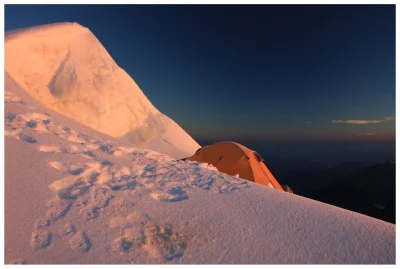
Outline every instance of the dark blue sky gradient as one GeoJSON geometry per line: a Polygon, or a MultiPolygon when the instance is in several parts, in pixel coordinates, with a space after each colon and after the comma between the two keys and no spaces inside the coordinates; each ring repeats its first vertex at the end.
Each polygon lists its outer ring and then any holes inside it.
{"type": "Polygon", "coordinates": [[[197,140],[205,140],[300,141],[395,141],[395,121],[385,121],[375,124],[356,125],[352,124],[334,124],[331,120],[378,120],[395,115],[395,5],[323,5],[319,6],[303,5],[284,6],[276,5],[183,6],[89,5],[17,5],[5,5],[5,31],[53,22],[75,21],[90,29],[113,57],[117,64],[129,73],[152,103],[161,111],[176,121],[197,140]],[[374,133],[368,136],[360,135],[364,133],[374,133]]]}

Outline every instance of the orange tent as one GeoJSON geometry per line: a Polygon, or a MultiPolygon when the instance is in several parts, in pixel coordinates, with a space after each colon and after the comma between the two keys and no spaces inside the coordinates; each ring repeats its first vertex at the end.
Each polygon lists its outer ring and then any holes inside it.
{"type": "Polygon", "coordinates": [[[284,190],[282,186],[278,182],[264,163],[264,162],[260,155],[244,146],[234,142],[221,142],[198,149],[194,155],[185,159],[186,160],[208,163],[214,166],[221,172],[231,175],[239,174],[239,177],[260,184],[272,187],[280,190],[284,190]]]}

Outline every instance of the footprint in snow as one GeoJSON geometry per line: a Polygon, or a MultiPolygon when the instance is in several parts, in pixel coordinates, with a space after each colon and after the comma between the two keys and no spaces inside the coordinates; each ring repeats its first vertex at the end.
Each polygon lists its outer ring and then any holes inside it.
{"type": "Polygon", "coordinates": [[[34,138],[30,136],[26,135],[22,133],[20,133],[19,136],[20,139],[24,141],[32,144],[37,142],[38,141],[34,138]]]}
{"type": "Polygon", "coordinates": [[[112,252],[124,255],[134,249],[140,249],[145,251],[150,256],[154,258],[158,261],[170,261],[174,259],[179,259],[183,254],[190,240],[189,236],[168,224],[158,224],[152,221],[152,219],[147,215],[136,211],[127,215],[123,215],[112,218],[109,223],[109,228],[120,230],[121,235],[114,239],[111,246],[112,252]]]}
{"type": "Polygon", "coordinates": [[[13,120],[16,119],[17,115],[11,112],[6,112],[5,115],[5,120],[9,122],[15,121],[13,120]]]}
{"type": "Polygon", "coordinates": [[[91,242],[85,233],[80,231],[77,231],[77,232],[73,234],[69,240],[69,244],[72,249],[80,251],[85,252],[89,251],[91,247],[92,247],[91,242]]]}
{"type": "Polygon", "coordinates": [[[149,255],[158,260],[169,261],[182,257],[183,253],[186,248],[190,238],[186,235],[176,230],[171,226],[167,224],[165,225],[159,225],[151,222],[147,222],[143,228],[143,244],[141,248],[146,251],[149,255]]]}
{"type": "Polygon", "coordinates": [[[70,175],[58,180],[53,181],[48,187],[50,189],[55,191],[59,199],[73,200],[89,191],[92,186],[84,177],[80,176],[85,169],[79,166],[74,166],[66,167],[62,164],[57,162],[50,162],[50,165],[54,168],[63,171],[69,172],[70,175]]]}
{"type": "Polygon", "coordinates": [[[50,222],[48,220],[40,218],[35,221],[34,226],[37,229],[44,229],[50,226],[50,222]]]}
{"type": "Polygon", "coordinates": [[[59,231],[60,237],[64,240],[68,240],[68,243],[70,247],[74,250],[85,252],[89,251],[92,245],[90,240],[87,235],[83,232],[77,229],[75,225],[71,223],[66,223],[65,225],[61,226],[60,233],[59,231]]]}
{"type": "Polygon", "coordinates": [[[48,221],[53,222],[58,220],[64,217],[70,209],[72,204],[72,201],[68,200],[60,200],[56,199],[58,200],[51,200],[47,205],[47,209],[46,216],[48,221]]]}
{"type": "Polygon", "coordinates": [[[45,230],[37,230],[33,232],[31,238],[31,248],[35,250],[37,250],[45,248],[49,246],[51,242],[52,236],[52,235],[49,231],[45,230]]]}
{"type": "Polygon", "coordinates": [[[67,238],[74,234],[77,230],[75,225],[71,223],[65,223],[67,224],[62,225],[59,231],[60,237],[64,239],[65,238],[67,238]]]}
{"type": "Polygon", "coordinates": [[[104,144],[100,146],[100,150],[107,154],[112,155],[113,155],[115,150],[112,145],[108,144],[104,144]]]}
{"type": "Polygon", "coordinates": [[[99,215],[99,209],[97,208],[85,208],[81,210],[81,213],[83,217],[87,220],[91,220],[96,219],[99,215]]]}
{"type": "Polygon", "coordinates": [[[102,208],[107,207],[111,199],[112,199],[116,196],[111,194],[110,194],[108,188],[98,187],[96,188],[92,188],[91,193],[91,201],[93,201],[90,205],[94,208],[102,208]]]}
{"type": "Polygon", "coordinates": [[[29,128],[34,130],[40,133],[45,133],[49,131],[48,128],[48,126],[50,122],[50,120],[43,120],[39,121],[35,120],[30,120],[26,122],[26,126],[29,128]]]}

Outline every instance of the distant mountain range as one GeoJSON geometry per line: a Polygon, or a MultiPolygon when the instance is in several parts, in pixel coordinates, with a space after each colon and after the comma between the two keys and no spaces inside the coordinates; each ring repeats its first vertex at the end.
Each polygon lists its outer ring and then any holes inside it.
{"type": "Polygon", "coordinates": [[[359,162],[348,162],[328,168],[295,169],[279,177],[279,182],[290,186],[296,194],[353,211],[386,221],[395,223],[395,195],[396,191],[395,184],[395,162],[387,162],[370,165],[366,165],[359,162]]]}

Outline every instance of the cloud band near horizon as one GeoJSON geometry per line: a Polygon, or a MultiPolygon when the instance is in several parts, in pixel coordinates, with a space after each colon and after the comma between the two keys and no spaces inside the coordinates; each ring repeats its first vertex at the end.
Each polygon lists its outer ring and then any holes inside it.
{"type": "Polygon", "coordinates": [[[332,120],[332,123],[339,124],[373,124],[380,123],[386,121],[390,121],[395,120],[395,117],[385,117],[384,119],[380,120],[332,120]]]}

